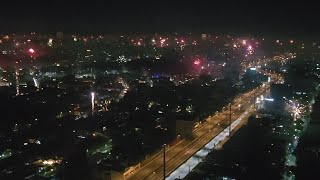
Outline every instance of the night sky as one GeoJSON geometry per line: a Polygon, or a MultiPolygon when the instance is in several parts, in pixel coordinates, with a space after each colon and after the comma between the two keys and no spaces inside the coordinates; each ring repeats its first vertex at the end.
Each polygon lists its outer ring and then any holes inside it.
{"type": "Polygon", "coordinates": [[[184,3],[159,1],[145,3],[131,2],[113,3],[106,1],[92,1],[72,3],[52,1],[51,3],[42,3],[29,1],[22,3],[5,3],[0,12],[1,20],[0,29],[4,32],[22,32],[27,31],[50,32],[62,31],[67,32],[174,32],[184,32],[188,31],[199,32],[268,32],[285,33],[289,32],[306,33],[317,33],[320,29],[320,25],[318,20],[320,16],[317,12],[316,7],[309,4],[302,4],[296,5],[283,3],[279,4],[273,2],[265,3],[261,1],[254,3],[240,3],[202,2],[193,2],[181,1],[184,3]]]}

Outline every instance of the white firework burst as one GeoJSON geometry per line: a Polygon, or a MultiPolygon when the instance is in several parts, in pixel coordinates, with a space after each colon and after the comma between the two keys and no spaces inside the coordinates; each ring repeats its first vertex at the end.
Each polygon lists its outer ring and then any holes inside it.
{"type": "Polygon", "coordinates": [[[292,115],[294,120],[298,119],[299,117],[300,119],[304,111],[305,107],[305,106],[301,104],[294,100],[290,100],[286,102],[286,110],[292,115]]]}

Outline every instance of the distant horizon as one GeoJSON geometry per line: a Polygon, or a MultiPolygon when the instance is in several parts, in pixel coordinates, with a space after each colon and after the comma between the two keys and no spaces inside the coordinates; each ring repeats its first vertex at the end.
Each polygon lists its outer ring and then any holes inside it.
{"type": "Polygon", "coordinates": [[[79,31],[63,30],[59,30],[53,31],[30,30],[26,31],[0,31],[0,36],[11,35],[25,35],[29,34],[34,33],[41,35],[51,35],[55,36],[57,32],[61,32],[65,35],[81,35],[86,36],[95,35],[99,36],[100,35],[153,35],[157,34],[168,35],[172,35],[176,34],[182,36],[189,36],[206,34],[210,35],[227,36],[232,36],[255,37],[267,37],[284,39],[289,38],[315,38],[315,36],[320,37],[320,32],[309,33],[299,32],[230,32],[226,31],[222,32],[214,31],[183,31],[185,32],[179,31],[107,31],[100,31],[102,32],[94,31],[79,31]]]}
{"type": "Polygon", "coordinates": [[[43,3],[16,3],[7,3],[2,4],[4,8],[0,11],[0,16],[3,17],[0,26],[1,31],[6,32],[55,32],[59,31],[75,33],[77,32],[108,33],[143,32],[143,33],[158,32],[197,32],[201,33],[205,32],[220,33],[256,33],[287,34],[289,33],[306,35],[311,34],[319,35],[320,25],[317,21],[319,15],[315,6],[306,7],[301,5],[274,3],[270,7],[269,3],[242,3],[239,5],[236,3],[225,3],[221,2],[207,3],[196,2],[191,4],[178,2],[138,3],[140,2],[110,3],[92,2],[84,4],[80,3],[59,3],[57,2],[49,4],[43,3]]]}

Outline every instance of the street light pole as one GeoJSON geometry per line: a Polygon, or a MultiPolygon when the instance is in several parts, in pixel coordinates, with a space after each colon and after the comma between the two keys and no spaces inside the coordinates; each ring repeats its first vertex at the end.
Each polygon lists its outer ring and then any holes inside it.
{"type": "Polygon", "coordinates": [[[167,128],[162,128],[163,136],[163,180],[165,180],[166,176],[166,137],[165,139],[166,135],[167,128]]]}

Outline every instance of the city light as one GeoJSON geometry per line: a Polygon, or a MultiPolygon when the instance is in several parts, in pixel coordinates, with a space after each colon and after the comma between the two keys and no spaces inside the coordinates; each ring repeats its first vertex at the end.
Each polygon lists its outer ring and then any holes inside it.
{"type": "Polygon", "coordinates": [[[39,85],[36,79],[33,77],[34,85],[36,87],[39,89],[39,85]]]}
{"type": "Polygon", "coordinates": [[[17,69],[15,72],[16,88],[16,95],[17,97],[20,93],[19,86],[19,72],[17,69]]]}
{"type": "Polygon", "coordinates": [[[27,51],[32,54],[36,52],[35,51],[33,48],[31,48],[27,51]]]}
{"type": "Polygon", "coordinates": [[[53,44],[53,39],[51,38],[49,38],[48,43],[47,43],[49,47],[50,45],[50,48],[53,44]]]}
{"type": "Polygon", "coordinates": [[[92,109],[91,107],[92,111],[92,115],[94,112],[94,107],[95,93],[93,92],[91,92],[91,103],[92,109]]]}
{"type": "MultiPolygon", "coordinates": [[[[157,152],[159,145],[167,144],[164,151],[168,155],[163,164],[167,164],[167,172],[164,177],[176,171],[179,177],[189,171],[205,158],[203,154],[222,147],[223,143],[233,136],[238,129],[247,123],[248,116],[270,112],[267,108],[277,104],[270,96],[270,85],[265,80],[276,83],[283,79],[281,70],[285,68],[288,74],[292,72],[289,66],[281,67],[294,53],[281,53],[284,48],[291,46],[288,39],[281,40],[287,44],[279,51],[277,46],[274,53],[262,49],[270,45],[279,46],[273,38],[262,42],[260,38],[248,37],[221,36],[217,40],[215,35],[205,35],[202,41],[198,34],[176,33],[171,35],[157,34],[138,35],[129,33],[124,35],[76,35],[66,34],[64,39],[48,34],[38,37],[33,35],[19,36],[13,35],[9,42],[0,37],[4,42],[1,46],[0,64],[2,64],[2,56],[12,58],[13,68],[0,67],[0,86],[9,86],[6,97],[11,97],[4,101],[3,111],[7,114],[19,114],[8,120],[8,134],[3,137],[17,144],[11,147],[13,154],[20,153],[34,157],[18,162],[25,165],[33,163],[27,170],[41,176],[56,177],[55,172],[49,172],[60,168],[58,156],[63,156],[61,167],[74,165],[67,154],[73,150],[76,143],[85,143],[84,155],[95,164],[115,160],[142,163],[135,159],[141,156],[149,162],[129,173],[128,179],[160,179],[162,167],[160,163],[163,157],[157,156],[143,156],[151,152],[157,152]],[[45,128],[55,133],[62,129],[67,133],[61,134],[61,138],[69,141],[54,142],[54,148],[45,146],[53,140],[46,131],[40,131],[34,136],[29,136],[27,132],[45,128]],[[120,148],[111,153],[104,151],[105,140],[114,140],[111,145],[117,148],[124,144],[126,148],[120,148]],[[137,145],[142,145],[137,154],[127,155],[127,150],[137,145]],[[29,151],[40,146],[44,153],[29,151]],[[56,121],[49,124],[43,123],[47,118],[56,121]],[[17,134],[24,138],[20,141],[14,141],[17,134]],[[192,147],[187,142],[189,137],[193,137],[192,147]],[[172,121],[168,122],[168,115],[174,117],[172,121]],[[199,121],[198,114],[202,116],[204,121],[199,121]],[[165,134],[158,130],[169,129],[165,134]],[[138,141],[135,143],[128,143],[133,139],[138,141]],[[175,135],[171,136],[170,127],[175,135]],[[38,172],[39,167],[46,169],[38,172]],[[179,137],[176,143],[175,136],[179,137]],[[26,42],[30,37],[30,43],[26,42]],[[40,115],[38,112],[42,106],[40,115]]],[[[286,116],[300,117],[303,111],[295,106],[290,114],[285,111],[286,116]]],[[[14,175],[20,172],[15,169],[7,168],[14,175]]],[[[125,164],[119,174],[130,167],[125,164]]],[[[0,154],[0,159],[4,156],[0,154]]]]}
{"type": "Polygon", "coordinates": [[[40,159],[35,162],[34,163],[34,164],[42,166],[52,166],[56,164],[60,164],[62,161],[62,159],[50,159],[42,160],[44,159],[40,159]]]}

